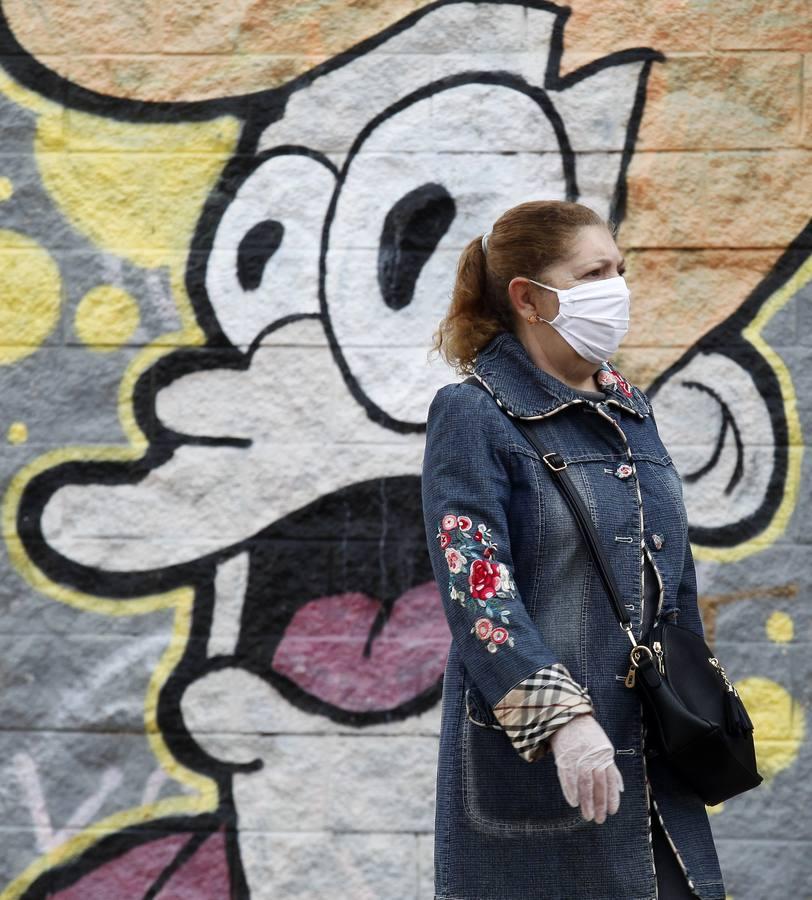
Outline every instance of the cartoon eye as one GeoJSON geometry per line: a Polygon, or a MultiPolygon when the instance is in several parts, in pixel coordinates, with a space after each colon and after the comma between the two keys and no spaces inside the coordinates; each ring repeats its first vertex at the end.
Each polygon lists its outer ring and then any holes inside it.
{"type": "Polygon", "coordinates": [[[420,272],[436,249],[455,216],[455,201],[442,185],[429,183],[408,192],[394,203],[385,218],[379,243],[378,266],[378,280],[380,292],[386,306],[393,310],[403,309],[411,302],[420,272]]]}
{"type": "Polygon", "coordinates": [[[235,345],[244,346],[275,321],[292,314],[317,314],[318,308],[319,256],[326,209],[335,186],[333,166],[304,148],[295,153],[288,147],[266,153],[252,163],[253,167],[238,186],[233,197],[222,210],[206,262],[204,280],[205,291],[222,332],[235,345]]]}
{"type": "Polygon", "coordinates": [[[427,85],[385,110],[362,128],[346,159],[327,218],[327,246],[322,291],[328,337],[350,388],[372,417],[397,430],[415,430],[424,424],[426,400],[449,376],[443,360],[426,360],[432,334],[449,300],[450,279],[462,248],[504,209],[538,194],[564,199],[573,191],[564,161],[568,152],[551,110],[527,83],[504,74],[501,83],[468,74],[427,85]],[[408,372],[402,390],[395,382],[408,372]]]}
{"type": "Polygon", "coordinates": [[[256,290],[260,285],[266,264],[281,245],[284,232],[284,226],[281,222],[274,220],[267,220],[258,223],[249,229],[239,243],[237,254],[237,276],[241,287],[246,291],[256,290]]]}

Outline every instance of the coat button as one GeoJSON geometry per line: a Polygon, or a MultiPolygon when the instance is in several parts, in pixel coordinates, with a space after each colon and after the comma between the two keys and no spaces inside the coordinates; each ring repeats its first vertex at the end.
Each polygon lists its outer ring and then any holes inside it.
{"type": "Polygon", "coordinates": [[[626,463],[620,463],[616,468],[614,473],[619,479],[624,479],[630,476],[633,472],[633,467],[626,463]]]}
{"type": "Polygon", "coordinates": [[[652,541],[656,550],[660,550],[664,544],[665,540],[665,536],[658,533],[652,533],[652,541]]]}

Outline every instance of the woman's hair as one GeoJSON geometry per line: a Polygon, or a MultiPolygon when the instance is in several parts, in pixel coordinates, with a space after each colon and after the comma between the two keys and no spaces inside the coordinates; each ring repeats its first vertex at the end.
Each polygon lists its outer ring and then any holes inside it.
{"type": "Polygon", "coordinates": [[[505,331],[515,331],[515,314],[506,288],[514,276],[542,277],[547,268],[564,257],[581,227],[591,225],[603,225],[615,236],[616,226],[611,220],[606,221],[592,209],[576,202],[548,200],[525,202],[508,209],[494,223],[487,239],[487,258],[482,246],[482,235],[472,239],[463,250],[459,259],[449,308],[435,333],[431,351],[439,351],[448,364],[460,374],[472,374],[475,355],[496,335],[505,331]]]}

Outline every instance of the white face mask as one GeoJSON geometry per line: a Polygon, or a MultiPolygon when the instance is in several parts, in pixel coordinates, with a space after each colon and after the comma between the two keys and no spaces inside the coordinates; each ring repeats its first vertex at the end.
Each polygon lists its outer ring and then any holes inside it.
{"type": "Polygon", "coordinates": [[[554,320],[538,319],[549,324],[583,357],[591,362],[598,364],[608,360],[616,351],[628,331],[630,303],[630,292],[623,276],[617,276],[579,284],[569,289],[558,289],[531,279],[527,280],[557,293],[560,306],[559,311],[554,320]]]}

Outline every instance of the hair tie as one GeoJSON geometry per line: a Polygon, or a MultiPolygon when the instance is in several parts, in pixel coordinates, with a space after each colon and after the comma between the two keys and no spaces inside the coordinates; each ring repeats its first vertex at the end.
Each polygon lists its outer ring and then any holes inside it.
{"type": "Polygon", "coordinates": [[[484,255],[487,255],[487,248],[489,237],[491,233],[490,230],[484,234],[483,234],[481,242],[484,255]]]}

